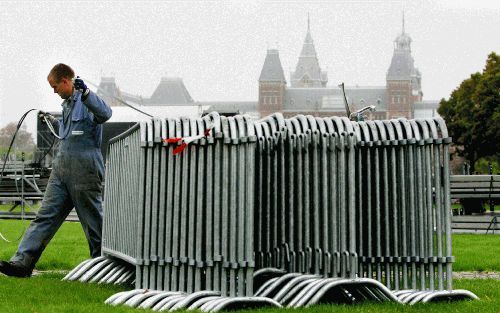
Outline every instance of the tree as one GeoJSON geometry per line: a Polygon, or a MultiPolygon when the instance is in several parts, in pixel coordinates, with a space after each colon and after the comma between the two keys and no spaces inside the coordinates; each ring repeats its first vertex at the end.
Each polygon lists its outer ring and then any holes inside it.
{"type": "MultiPolygon", "coordinates": [[[[35,146],[34,140],[31,133],[29,133],[24,124],[19,130],[17,134],[14,142],[14,146],[16,150],[20,150],[26,152],[32,152],[35,146]]],[[[2,158],[6,157],[4,155],[7,151],[10,143],[15,132],[18,124],[13,122],[8,124],[0,130],[0,157],[2,158]]]]}
{"type": "Polygon", "coordinates": [[[500,58],[496,53],[492,52],[488,57],[485,68],[482,73],[477,72],[471,75],[471,77],[463,81],[451,94],[449,100],[442,99],[438,108],[438,112],[446,121],[449,133],[455,143],[457,153],[465,158],[471,164],[471,171],[474,171],[474,167],[477,160],[481,158],[492,156],[498,158],[500,153],[500,58]]]}

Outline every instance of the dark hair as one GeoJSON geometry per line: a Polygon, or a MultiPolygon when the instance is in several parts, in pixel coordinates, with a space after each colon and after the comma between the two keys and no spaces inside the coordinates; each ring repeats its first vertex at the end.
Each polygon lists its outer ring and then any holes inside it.
{"type": "Polygon", "coordinates": [[[51,77],[54,78],[57,83],[61,81],[64,78],[70,79],[74,78],[75,74],[72,68],[65,64],[61,63],[59,63],[54,66],[49,73],[49,74],[47,78],[51,77]]]}

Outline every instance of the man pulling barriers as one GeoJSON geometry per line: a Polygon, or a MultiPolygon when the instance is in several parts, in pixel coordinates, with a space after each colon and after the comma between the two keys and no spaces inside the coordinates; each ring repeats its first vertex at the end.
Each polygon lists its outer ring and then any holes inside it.
{"type": "Polygon", "coordinates": [[[98,257],[101,253],[102,219],[102,183],[104,172],[104,164],[101,152],[102,130],[102,124],[111,118],[112,112],[111,108],[99,97],[87,87],[82,79],[75,76],[74,71],[67,65],[61,63],[54,66],[47,77],[49,84],[58,95],[64,100],[62,104],[62,117],[59,121],[46,113],[40,111],[40,117],[58,126],[60,142],[59,150],[53,162],[52,170],[41,207],[36,217],[31,223],[14,256],[8,261],[0,261],[0,272],[8,276],[23,277],[30,277],[35,266],[45,248],[53,237],[71,210],[75,208],[80,220],[89,245],[91,257],[98,257]]]}

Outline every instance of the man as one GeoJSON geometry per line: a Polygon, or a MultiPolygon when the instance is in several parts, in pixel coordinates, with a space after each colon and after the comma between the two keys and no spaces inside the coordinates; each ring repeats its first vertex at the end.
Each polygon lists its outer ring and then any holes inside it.
{"type": "Polygon", "coordinates": [[[102,215],[102,194],[101,185],[104,173],[104,165],[100,148],[102,139],[102,123],[106,122],[112,115],[111,108],[93,92],[88,89],[83,80],[78,77],[74,79],[75,75],[73,70],[65,64],[57,64],[52,69],[47,78],[50,85],[57,94],[64,100],[62,104],[62,118],[58,121],[44,113],[40,113],[59,126],[59,136],[61,140],[58,152],[52,164],[52,170],[41,207],[36,217],[31,223],[15,255],[8,261],[0,261],[0,271],[6,275],[18,277],[30,277],[34,267],[48,243],[53,237],[71,210],[75,208],[80,220],[89,245],[91,257],[98,257],[101,253],[102,215]]]}

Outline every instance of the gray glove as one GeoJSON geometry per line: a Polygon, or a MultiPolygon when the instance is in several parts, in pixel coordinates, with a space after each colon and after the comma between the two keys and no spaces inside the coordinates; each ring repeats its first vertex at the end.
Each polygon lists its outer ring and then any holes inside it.
{"type": "Polygon", "coordinates": [[[44,120],[46,119],[51,123],[53,123],[57,120],[49,113],[41,110],[39,111],[38,112],[38,116],[42,123],[43,123],[47,122],[44,120]]]}

